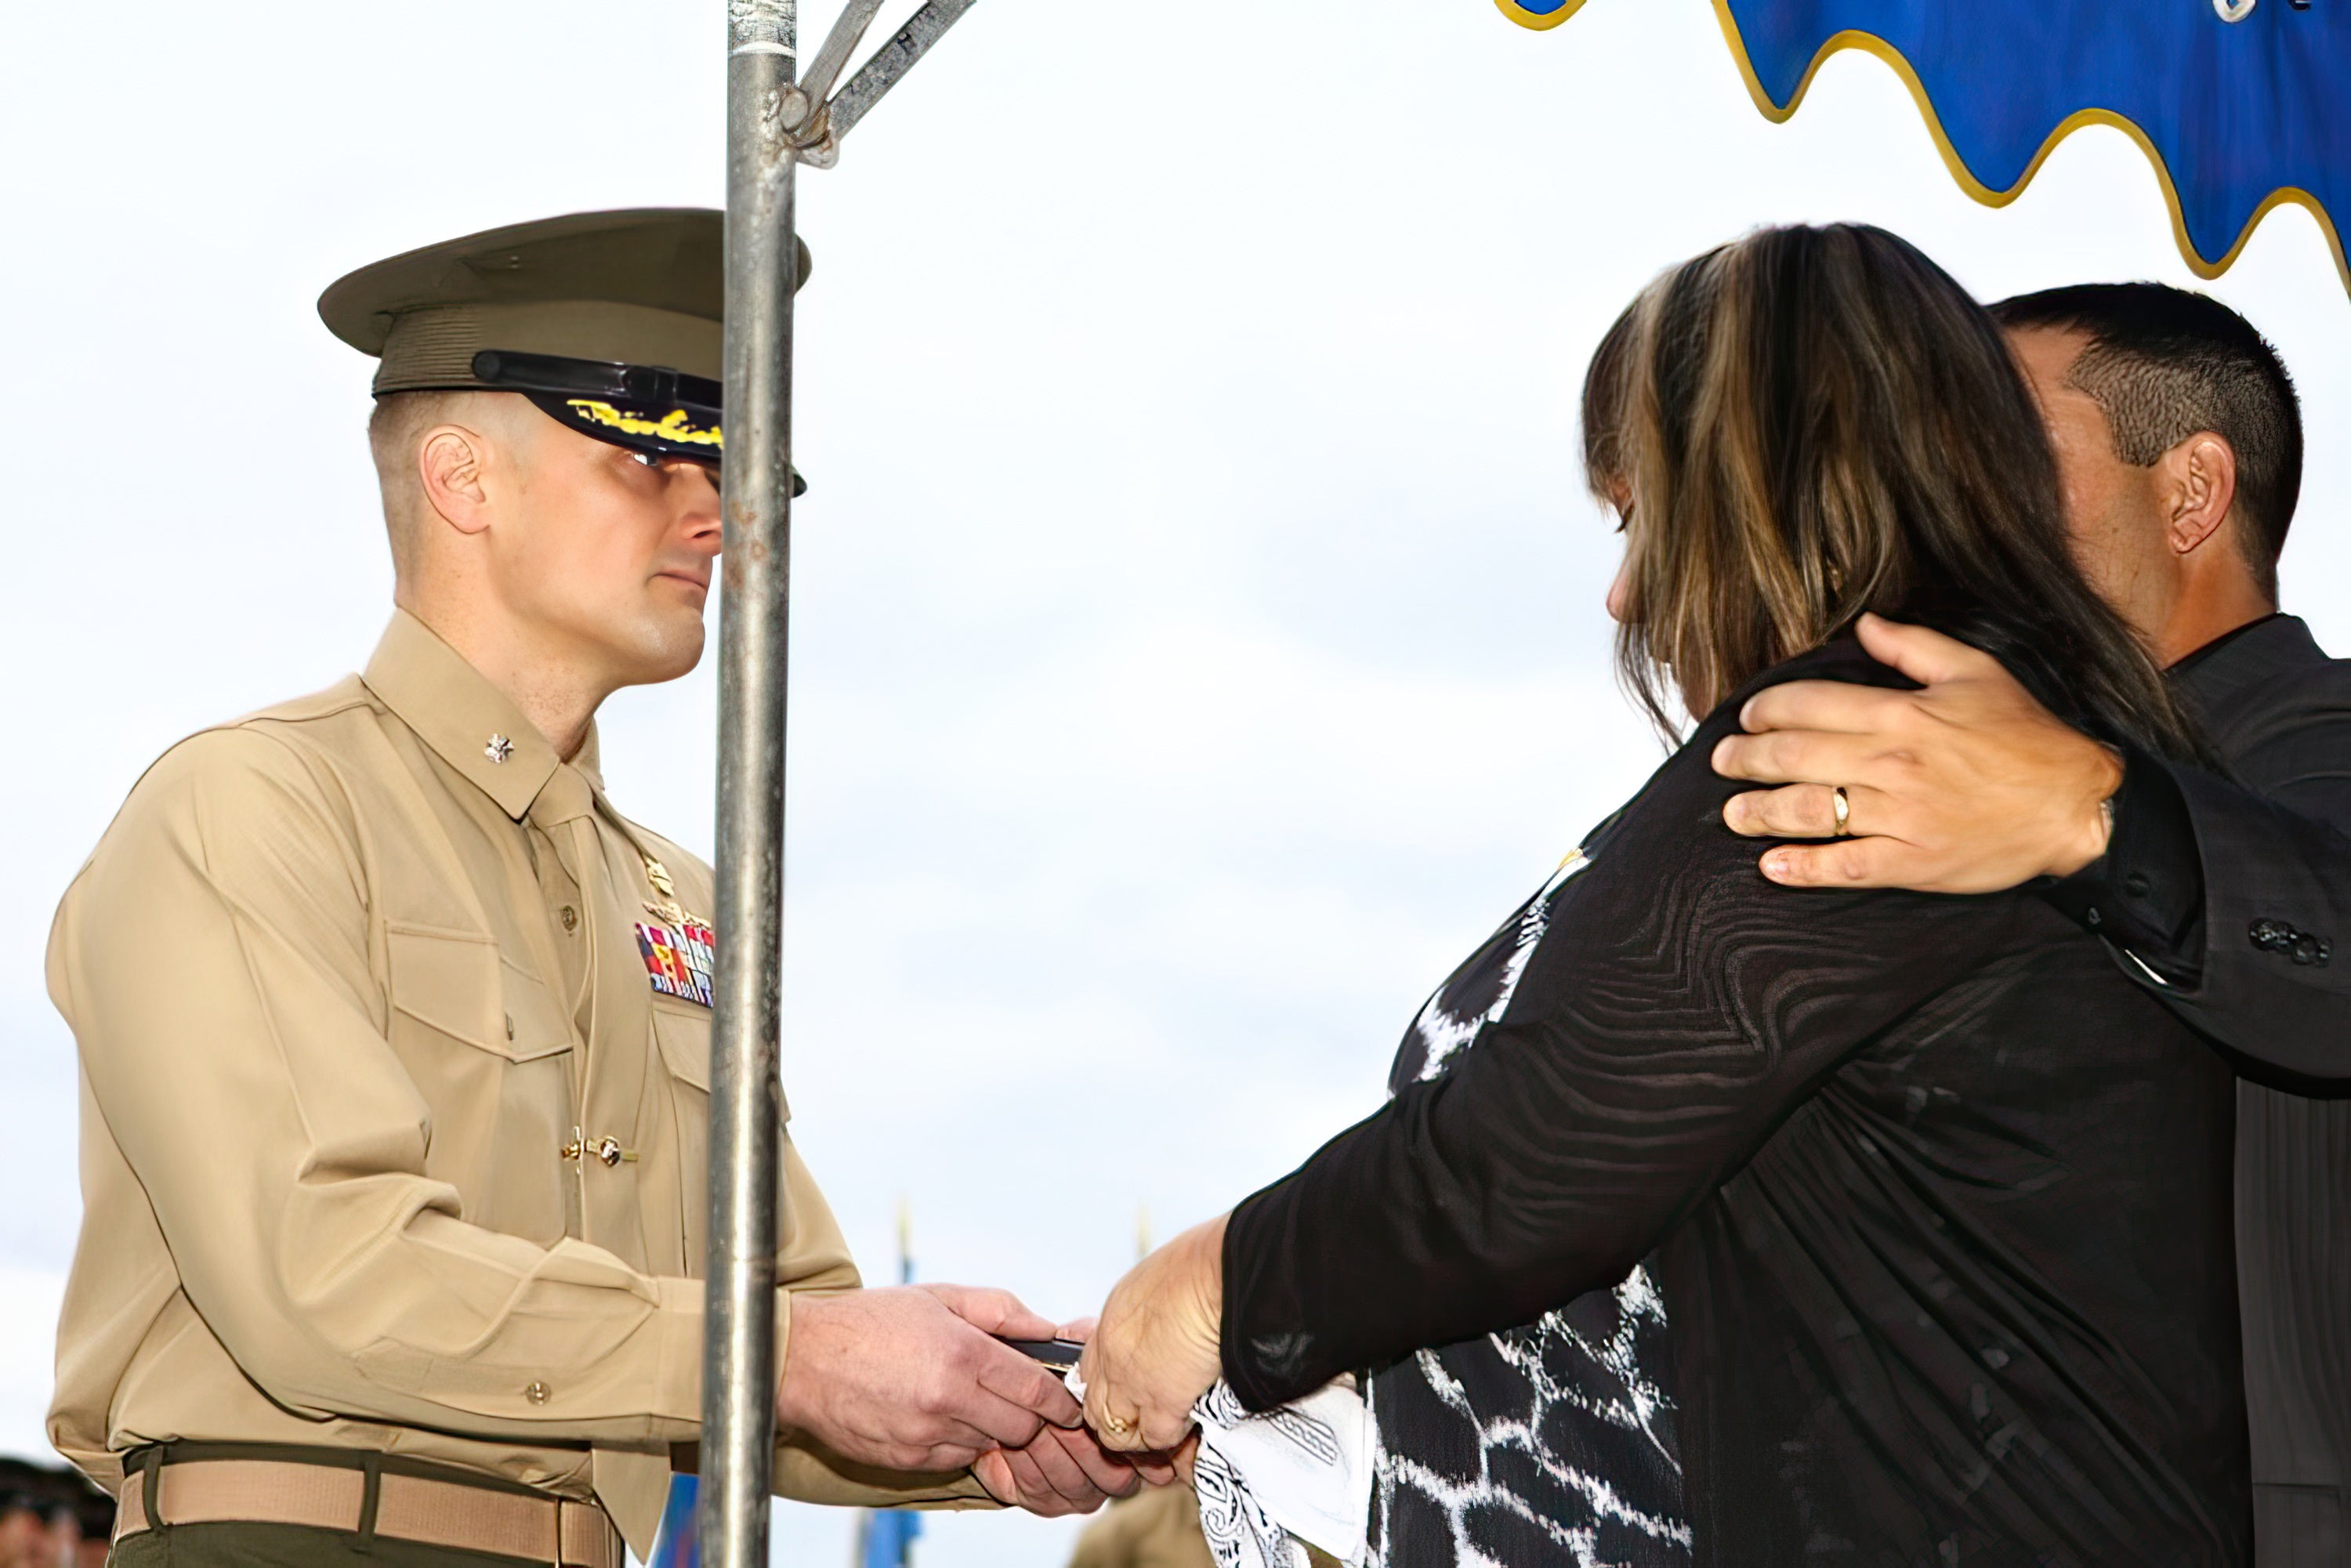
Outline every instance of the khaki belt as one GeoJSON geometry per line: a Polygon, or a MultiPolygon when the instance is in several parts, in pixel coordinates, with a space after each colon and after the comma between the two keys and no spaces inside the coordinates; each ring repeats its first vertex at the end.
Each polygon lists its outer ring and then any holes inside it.
{"type": "MultiPolygon", "coordinates": [[[[503,1555],[569,1568],[623,1568],[623,1552],[618,1531],[598,1504],[500,1491],[454,1482],[386,1472],[376,1475],[372,1535],[451,1549],[503,1555]]],[[[358,1533],[365,1521],[369,1476],[360,1469],[260,1459],[206,1459],[163,1463],[156,1479],[158,1512],[165,1525],[230,1522],[281,1523],[358,1533]]],[[[143,1473],[133,1469],[121,1488],[115,1535],[117,1541],[149,1529],[143,1473]]]]}

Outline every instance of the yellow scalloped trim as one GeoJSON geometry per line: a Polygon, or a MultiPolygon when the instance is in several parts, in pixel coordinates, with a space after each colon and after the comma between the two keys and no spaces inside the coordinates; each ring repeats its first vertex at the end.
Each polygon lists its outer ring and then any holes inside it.
{"type": "Polygon", "coordinates": [[[1570,0],[1558,10],[1548,14],[1537,14],[1514,4],[1510,0],[1496,0],[1497,6],[1506,16],[1521,26],[1533,30],[1546,30],[1560,26],[1581,9],[1586,0],[1570,0]]]}
{"type": "MultiPolygon", "coordinates": [[[[1877,57],[1893,69],[1910,93],[1949,171],[1965,193],[1986,206],[2002,207],[2019,197],[2058,144],[2075,131],[2088,125],[2105,125],[2121,131],[2139,147],[2156,174],[2167,205],[2178,249],[2193,274],[2209,280],[2217,277],[2237,260],[2264,216],[2289,202],[2305,208],[2319,225],[2345,287],[2351,290],[2351,267],[2341,235],[2322,203],[2305,189],[2288,185],[2270,192],[2242,226],[2232,245],[2217,261],[2204,258],[2189,235],[2178,191],[2165,161],[2145,132],[2127,117],[2102,109],[2084,109],[2066,117],[2048,134],[2015,183],[2003,191],[1986,185],[1970,171],[1953,146],[1918,76],[1899,49],[1872,33],[1851,29],[1834,35],[1818,48],[1784,108],[1772,101],[1755,71],[1727,0],[1712,0],[1718,19],[1753,103],[1769,120],[1783,124],[1795,114],[1824,61],[1842,49],[1857,49],[1877,57]]],[[[1508,0],[1495,0],[1503,14],[1520,26],[1540,31],[1558,26],[1580,10],[1584,0],[1571,0],[1557,12],[1538,16],[1508,0]]]]}

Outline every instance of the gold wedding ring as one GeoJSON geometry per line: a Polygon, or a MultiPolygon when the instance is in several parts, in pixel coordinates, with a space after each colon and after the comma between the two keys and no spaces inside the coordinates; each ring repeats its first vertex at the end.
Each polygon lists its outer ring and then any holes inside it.
{"type": "Polygon", "coordinates": [[[1834,818],[1834,836],[1840,837],[1850,836],[1850,802],[1845,787],[1838,786],[1832,789],[1834,818]]]}
{"type": "Polygon", "coordinates": [[[1105,1413],[1103,1419],[1104,1429],[1114,1436],[1123,1437],[1134,1430],[1134,1423],[1130,1419],[1114,1415],[1105,1413]]]}

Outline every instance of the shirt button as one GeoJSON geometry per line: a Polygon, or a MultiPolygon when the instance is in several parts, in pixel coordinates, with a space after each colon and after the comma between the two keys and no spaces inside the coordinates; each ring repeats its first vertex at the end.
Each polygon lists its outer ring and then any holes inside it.
{"type": "Polygon", "coordinates": [[[2127,876],[2125,883],[2125,890],[2131,896],[2137,898],[2144,898],[2148,895],[2150,885],[2148,879],[2142,873],[2134,873],[2127,876]]]}
{"type": "Polygon", "coordinates": [[[535,1406],[543,1406],[548,1402],[551,1391],[543,1381],[532,1381],[522,1392],[528,1402],[535,1406]]]}
{"type": "Polygon", "coordinates": [[[2087,925],[2093,927],[2096,927],[2102,925],[2102,915],[2098,908],[2092,906],[2085,911],[2085,917],[2087,925]]]}
{"type": "Polygon", "coordinates": [[[567,933],[574,932],[578,924],[578,916],[575,907],[565,904],[559,911],[560,921],[567,933]]]}

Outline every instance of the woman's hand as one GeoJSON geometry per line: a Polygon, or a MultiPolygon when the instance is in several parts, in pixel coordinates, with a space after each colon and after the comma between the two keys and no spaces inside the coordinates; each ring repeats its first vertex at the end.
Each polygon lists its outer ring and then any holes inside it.
{"type": "Polygon", "coordinates": [[[1141,1261],[1113,1291],[1081,1361],[1079,1375],[1086,1385],[1085,1417],[1105,1448],[1119,1450],[1174,1450],[1192,1427],[1192,1407],[1215,1381],[1220,1370],[1221,1257],[1227,1218],[1222,1216],[1182,1234],[1141,1261]]]}

